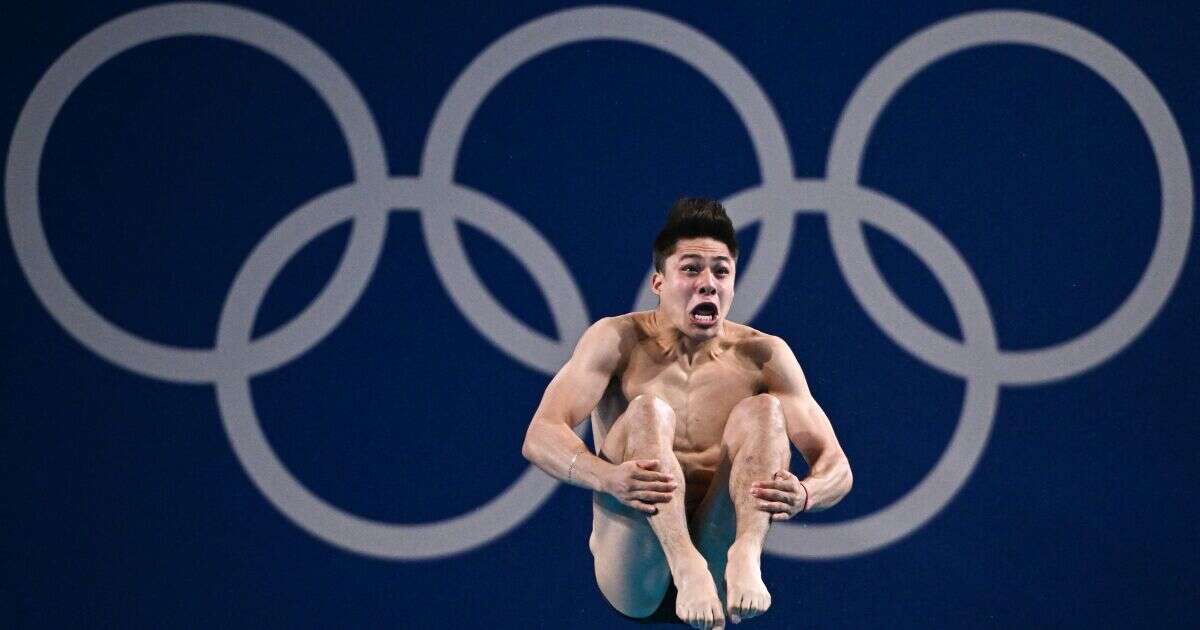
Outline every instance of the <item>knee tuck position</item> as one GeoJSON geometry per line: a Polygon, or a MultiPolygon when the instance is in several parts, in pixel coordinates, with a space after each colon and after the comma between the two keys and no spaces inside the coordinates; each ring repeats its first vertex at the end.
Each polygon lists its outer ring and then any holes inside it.
{"type": "Polygon", "coordinates": [[[826,415],[813,398],[800,365],[784,340],[724,319],[731,302],[737,252],[732,227],[719,204],[710,200],[683,199],[673,207],[666,226],[655,243],[655,269],[650,286],[660,298],[657,309],[601,319],[586,330],[570,359],[551,380],[527,431],[522,454],[539,468],[562,481],[593,491],[593,526],[590,542],[599,592],[623,615],[646,618],[659,607],[671,582],[677,588],[674,614],[696,628],[724,628],[727,619],[737,622],[765,613],[773,602],[761,574],[761,553],[771,523],[835,505],[853,484],[849,464],[826,415]],[[594,455],[572,430],[590,416],[596,448],[594,455]],[[808,467],[802,478],[791,471],[791,447],[795,445],[808,467]]]}

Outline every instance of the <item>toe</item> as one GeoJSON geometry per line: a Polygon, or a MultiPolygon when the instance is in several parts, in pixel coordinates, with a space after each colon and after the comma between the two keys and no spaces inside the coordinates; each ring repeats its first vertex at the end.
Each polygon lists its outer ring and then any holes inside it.
{"type": "Polygon", "coordinates": [[[756,599],[754,606],[754,615],[756,616],[765,613],[770,606],[770,597],[761,597],[756,599]]]}

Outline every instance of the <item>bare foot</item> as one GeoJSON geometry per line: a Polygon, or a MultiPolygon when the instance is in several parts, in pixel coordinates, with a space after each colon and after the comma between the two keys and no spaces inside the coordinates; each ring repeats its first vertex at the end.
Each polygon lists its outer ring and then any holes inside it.
{"type": "Polygon", "coordinates": [[[674,577],[677,590],[676,605],[676,615],[685,623],[699,629],[724,629],[725,623],[721,602],[718,597],[713,579],[707,568],[707,563],[698,553],[696,558],[688,562],[674,577]]]}
{"type": "Polygon", "coordinates": [[[761,549],[735,542],[729,549],[725,577],[727,593],[727,608],[732,622],[736,623],[762,614],[770,607],[771,597],[761,577],[760,559],[761,549]]]}

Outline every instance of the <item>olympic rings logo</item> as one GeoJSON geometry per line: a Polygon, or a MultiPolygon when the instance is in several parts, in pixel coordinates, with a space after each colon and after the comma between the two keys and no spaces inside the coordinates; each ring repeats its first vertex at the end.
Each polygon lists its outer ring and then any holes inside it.
{"type": "MultiPolygon", "coordinates": [[[[1076,375],[1103,363],[1139,335],[1163,307],[1185,263],[1194,213],[1191,169],[1181,133],[1161,95],[1135,64],[1104,39],[1066,20],[1022,11],[988,11],[953,17],[920,31],[891,50],[861,81],[838,121],[827,163],[827,180],[795,178],[790,148],[774,108],[751,75],[719,44],[687,25],[656,13],[627,8],[593,7],[559,11],[523,24],[489,46],[459,75],[435,115],[417,176],[390,176],[377,126],[352,81],[318,46],[291,28],[262,14],[230,6],[186,3],[157,6],[129,13],[97,28],[68,49],[40,79],[20,114],[6,161],[5,211],[19,262],[40,302],[74,338],[101,357],[132,372],[167,381],[215,384],[222,421],[237,457],[262,494],[291,521],[318,538],[353,552],[391,559],[437,558],[465,552],[502,536],[536,511],[558,483],[532,466],[498,497],[466,514],[435,523],[412,525],[377,522],[341,510],[308,491],[287,469],[268,445],[253,407],[249,378],[294,360],[329,334],[358,301],[379,260],[390,210],[416,210],[438,275],[457,306],[480,333],[516,361],[551,376],[561,365],[590,321],[578,288],[555,249],[528,223],[501,202],[453,181],[457,153],[467,125],[486,96],[507,74],[534,57],[565,44],[600,39],[638,43],[674,55],[707,77],[727,97],[749,131],[763,182],[724,201],[737,227],[762,223],[753,263],[741,281],[733,317],[748,322],[759,312],[785,265],[796,212],[824,212],[840,270],[871,319],[898,345],[934,368],[967,380],[964,407],[947,449],[927,476],[906,495],[876,513],[847,522],[802,527],[786,522],[772,529],[765,549],[778,555],[809,559],[852,556],[885,547],[915,531],[944,507],[969,478],[990,436],[1000,385],[1034,385],[1076,375]],[[63,275],[48,245],[40,217],[37,179],[47,134],[67,98],[92,71],[119,53],[154,40],[187,35],[214,36],[264,50],[302,76],[324,100],[346,138],[356,181],[313,198],[272,228],[241,267],[225,300],[213,349],[183,348],[143,339],[107,321],[84,301],[63,275]],[[980,285],[954,246],[929,222],[899,201],[857,183],[864,147],[879,114],[905,82],[938,60],[971,47],[1002,43],[1034,46],[1066,55],[1100,75],[1127,101],[1148,135],[1159,172],[1162,214],[1153,254],[1134,291],[1100,325],[1068,341],[1036,350],[1002,351],[980,285]],[[315,300],[290,322],[252,341],[251,326],[267,290],[288,260],[316,237],[346,220],[354,222],[349,244],[333,276],[315,300]],[[549,338],[515,318],[491,295],[469,264],[454,222],[465,221],[502,244],[528,269],[547,301],[560,338],[549,338]],[[948,294],[964,340],[949,338],[914,315],[887,285],[866,249],[862,224],[885,231],[913,251],[948,294]]],[[[634,308],[654,306],[645,284],[634,308]]]]}

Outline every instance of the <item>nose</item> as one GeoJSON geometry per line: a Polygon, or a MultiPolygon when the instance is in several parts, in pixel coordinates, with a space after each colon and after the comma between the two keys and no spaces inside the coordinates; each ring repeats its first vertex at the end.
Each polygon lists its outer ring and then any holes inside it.
{"type": "Polygon", "coordinates": [[[701,295],[716,295],[717,289],[714,276],[711,271],[706,269],[698,276],[698,290],[701,295]]]}

